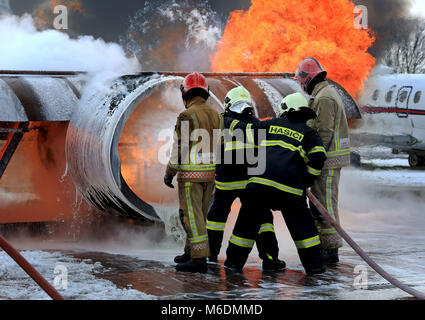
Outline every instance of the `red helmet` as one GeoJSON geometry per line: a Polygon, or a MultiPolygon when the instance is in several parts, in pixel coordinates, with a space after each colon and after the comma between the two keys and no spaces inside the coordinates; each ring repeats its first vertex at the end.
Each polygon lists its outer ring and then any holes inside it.
{"type": "Polygon", "coordinates": [[[206,78],[201,74],[200,74],[196,72],[190,74],[186,76],[181,86],[181,91],[183,95],[184,96],[189,90],[194,89],[203,89],[209,96],[209,89],[206,78]]]}
{"type": "Polygon", "coordinates": [[[323,81],[327,75],[327,71],[324,70],[319,62],[314,58],[307,58],[302,60],[297,69],[295,75],[295,80],[297,80],[305,90],[306,90],[312,79],[318,76],[323,77],[323,81]]]}

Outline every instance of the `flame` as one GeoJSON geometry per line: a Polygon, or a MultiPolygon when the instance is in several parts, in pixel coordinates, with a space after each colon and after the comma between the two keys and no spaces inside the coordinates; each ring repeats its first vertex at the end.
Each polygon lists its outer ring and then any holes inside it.
{"type": "Polygon", "coordinates": [[[170,189],[163,184],[163,175],[165,171],[165,164],[160,162],[158,157],[159,151],[164,145],[164,141],[158,140],[158,136],[161,129],[170,129],[174,128],[177,114],[184,110],[179,89],[171,86],[167,89],[155,91],[153,94],[141,102],[133,112],[126,122],[120,139],[118,148],[121,164],[121,172],[122,176],[132,191],[143,200],[149,203],[169,204],[176,201],[176,195],[175,191],[170,189]]]}
{"type": "Polygon", "coordinates": [[[35,18],[37,23],[37,26],[46,26],[48,22],[47,21],[46,14],[44,10],[39,9],[35,14],[35,18]]]}
{"type": "Polygon", "coordinates": [[[0,187],[12,194],[17,194],[16,198],[9,201],[3,201],[0,205],[0,223],[17,222],[35,222],[68,219],[72,216],[73,203],[75,196],[71,195],[75,188],[69,178],[59,179],[65,170],[65,151],[63,147],[68,125],[60,123],[38,123],[32,122],[30,127],[37,128],[26,133],[1,180],[0,187]],[[20,199],[29,197],[27,200],[20,199]]]}
{"type": "Polygon", "coordinates": [[[84,14],[84,10],[83,10],[80,2],[78,1],[80,0],[50,0],[49,2],[51,10],[53,11],[55,7],[59,5],[63,5],[65,6],[72,11],[77,12],[81,14],[84,14]]]}
{"type": "Polygon", "coordinates": [[[374,42],[375,38],[371,30],[359,30],[354,27],[354,4],[347,0],[326,0],[322,1],[310,0],[301,1],[293,0],[252,0],[252,5],[246,12],[240,10],[232,12],[217,50],[211,60],[211,69],[216,72],[242,71],[247,72],[295,72],[296,68],[301,60],[307,57],[316,57],[328,72],[330,78],[339,83],[353,96],[362,88],[363,82],[375,64],[375,58],[366,52],[374,42]]]}

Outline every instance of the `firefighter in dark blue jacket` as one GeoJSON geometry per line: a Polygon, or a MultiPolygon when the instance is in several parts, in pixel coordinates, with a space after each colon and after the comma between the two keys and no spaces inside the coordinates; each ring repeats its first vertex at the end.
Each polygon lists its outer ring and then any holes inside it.
{"type": "MultiPolygon", "coordinates": [[[[210,262],[216,262],[221,246],[226,222],[231,210],[231,207],[236,198],[239,198],[243,207],[246,200],[244,191],[248,181],[247,171],[249,166],[247,157],[249,153],[252,155],[252,162],[255,162],[257,153],[256,152],[257,146],[251,141],[244,144],[244,133],[241,138],[232,140],[230,135],[225,135],[225,139],[221,149],[220,161],[216,168],[216,189],[213,203],[209,211],[207,219],[207,227],[210,249],[210,262]]],[[[263,261],[263,270],[270,271],[275,271],[284,270],[286,266],[285,262],[278,259],[278,243],[275,235],[273,221],[273,213],[268,209],[264,208],[263,217],[256,239],[257,247],[260,257],[263,261]]],[[[250,93],[244,87],[240,86],[229,91],[224,100],[225,108],[224,119],[237,119],[246,123],[258,123],[259,121],[253,114],[253,106],[250,93]]],[[[226,129],[233,130],[228,127],[226,129]]]]}
{"type": "Polygon", "coordinates": [[[326,158],[326,152],[322,141],[317,132],[306,125],[307,121],[317,117],[302,94],[297,93],[286,96],[279,107],[281,117],[255,124],[249,124],[236,119],[225,119],[225,124],[234,129],[242,129],[246,134],[247,139],[254,137],[254,141],[266,150],[264,159],[259,158],[259,162],[265,161],[265,172],[260,175],[249,177],[245,192],[246,201],[240,212],[232,234],[230,238],[225,266],[241,271],[255,242],[256,237],[260,228],[262,217],[260,213],[270,209],[282,212],[284,218],[291,236],[295,243],[301,261],[307,274],[318,274],[324,272],[322,249],[317,228],[307,205],[306,196],[306,190],[320,174],[326,158]]]}

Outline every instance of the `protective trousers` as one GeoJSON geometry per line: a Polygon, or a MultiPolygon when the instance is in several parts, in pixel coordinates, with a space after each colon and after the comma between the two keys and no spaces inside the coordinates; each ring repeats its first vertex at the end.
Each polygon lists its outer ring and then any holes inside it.
{"type": "MultiPolygon", "coordinates": [[[[313,194],[327,210],[332,217],[339,223],[338,204],[338,191],[341,168],[332,169],[331,167],[327,169],[323,169],[321,174],[315,181],[311,188],[313,194]]],[[[342,239],[334,228],[325,220],[314,206],[311,202],[310,205],[314,218],[315,217],[323,249],[336,249],[342,247],[343,244],[342,239]]]]}
{"type": "MultiPolygon", "coordinates": [[[[209,211],[207,221],[207,226],[209,241],[211,255],[218,255],[220,251],[224,233],[226,222],[231,211],[232,204],[238,197],[240,200],[243,208],[246,204],[245,190],[224,190],[216,189],[213,203],[209,211]]],[[[278,244],[275,233],[273,223],[273,215],[271,211],[263,207],[263,212],[257,212],[258,216],[261,217],[260,224],[260,228],[255,239],[260,259],[277,259],[279,251],[278,244]]]]}
{"type": "Polygon", "coordinates": [[[210,256],[207,230],[206,227],[206,220],[213,190],[215,185],[214,182],[179,182],[178,186],[179,190],[180,211],[182,214],[183,225],[187,234],[185,252],[188,253],[190,252],[191,258],[202,258],[210,256]]]}
{"type": "Polygon", "coordinates": [[[242,207],[237,221],[230,239],[227,251],[227,263],[242,269],[253,246],[261,224],[261,217],[258,213],[263,212],[269,208],[281,211],[291,236],[294,241],[301,261],[307,273],[311,270],[322,268],[323,264],[322,250],[318,233],[314,220],[308,208],[305,196],[296,198],[292,196],[288,196],[285,192],[267,190],[267,192],[261,191],[256,188],[250,188],[248,184],[246,199],[246,205],[242,207]]]}

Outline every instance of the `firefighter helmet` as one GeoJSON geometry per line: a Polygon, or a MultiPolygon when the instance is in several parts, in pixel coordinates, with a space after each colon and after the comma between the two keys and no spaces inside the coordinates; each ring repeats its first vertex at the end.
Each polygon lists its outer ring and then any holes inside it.
{"type": "Polygon", "coordinates": [[[253,105],[251,95],[247,89],[242,86],[237,86],[239,87],[234,88],[228,92],[224,100],[224,105],[226,110],[229,110],[241,114],[247,112],[253,112],[253,105]]]}
{"type": "Polygon", "coordinates": [[[297,80],[305,91],[307,91],[308,86],[314,78],[319,77],[325,80],[327,75],[327,71],[323,69],[320,63],[314,58],[309,58],[302,60],[297,69],[295,73],[295,80],[297,80]]]}
{"type": "Polygon", "coordinates": [[[286,113],[289,112],[293,112],[300,111],[301,108],[310,108],[308,107],[308,103],[307,99],[300,93],[299,92],[288,95],[281,102],[279,106],[279,116],[281,116],[286,113]]]}
{"type": "Polygon", "coordinates": [[[182,84],[180,90],[181,88],[182,95],[185,100],[189,100],[193,96],[200,95],[204,97],[206,100],[209,96],[209,89],[206,78],[201,74],[196,72],[195,72],[186,76],[182,84]],[[195,90],[197,94],[190,94],[190,92],[194,92],[195,90]]]}

